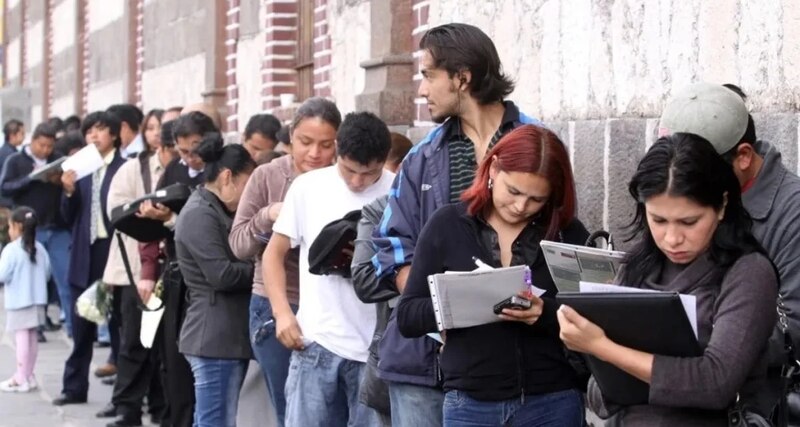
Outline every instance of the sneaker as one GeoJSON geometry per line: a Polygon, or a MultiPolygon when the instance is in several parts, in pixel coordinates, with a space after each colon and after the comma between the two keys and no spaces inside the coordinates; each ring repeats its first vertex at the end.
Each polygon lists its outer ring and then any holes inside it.
{"type": "Polygon", "coordinates": [[[13,377],[5,381],[0,382],[0,391],[16,393],[22,393],[29,392],[30,388],[29,383],[26,382],[19,385],[13,377]]]}

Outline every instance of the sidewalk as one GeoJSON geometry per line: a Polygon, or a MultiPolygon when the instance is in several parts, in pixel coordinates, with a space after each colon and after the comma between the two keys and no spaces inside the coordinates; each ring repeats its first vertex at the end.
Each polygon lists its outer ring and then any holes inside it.
{"type": "MultiPolygon", "coordinates": [[[[88,404],[57,407],[51,404],[52,399],[60,394],[64,363],[71,349],[71,342],[67,337],[65,331],[46,333],[48,342],[40,345],[35,371],[41,389],[28,393],[0,393],[0,427],[58,426],[69,427],[96,427],[105,426],[110,420],[96,418],[95,413],[99,411],[110,401],[112,387],[103,384],[91,374],[88,404]]],[[[2,308],[4,291],[0,290],[0,325],[2,336],[0,340],[0,377],[4,380],[11,376],[15,370],[15,357],[13,337],[5,332],[5,312],[2,308]]],[[[91,372],[104,363],[109,353],[108,349],[95,348],[91,372]]]]}
{"type": "MultiPolygon", "coordinates": [[[[90,386],[87,404],[56,407],[51,404],[52,399],[60,394],[64,363],[68,356],[71,348],[71,342],[64,331],[46,333],[48,342],[40,345],[35,371],[41,389],[28,393],[15,394],[0,392],[0,427],[103,427],[113,419],[99,419],[94,416],[111,400],[112,386],[103,385],[94,375],[90,375],[90,386]]],[[[251,362],[241,393],[237,424],[241,427],[271,427],[277,425],[274,418],[274,411],[270,402],[263,378],[256,362],[251,362]]],[[[0,380],[4,380],[11,376],[15,370],[15,357],[13,337],[5,332],[5,312],[3,308],[3,289],[0,288],[0,358],[0,380]]],[[[104,363],[110,350],[95,348],[91,372],[104,363]]],[[[143,425],[148,426],[149,417],[143,416],[143,425]]],[[[52,312],[51,319],[56,315],[52,312]]]]}

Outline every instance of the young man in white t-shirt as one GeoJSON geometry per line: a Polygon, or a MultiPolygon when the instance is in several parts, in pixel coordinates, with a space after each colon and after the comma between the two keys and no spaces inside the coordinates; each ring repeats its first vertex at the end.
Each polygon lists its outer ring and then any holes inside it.
{"type": "Polygon", "coordinates": [[[277,337],[283,345],[293,350],[286,386],[286,426],[372,426],[378,424],[377,413],[358,402],[358,391],[376,321],[375,306],[362,303],[355,294],[351,280],[336,276],[320,276],[309,273],[309,248],[324,226],[386,194],[394,178],[394,174],[383,169],[391,144],[391,138],[387,126],[373,114],[364,112],[347,114],[337,133],[337,164],[307,173],[296,178],[287,194],[264,256],[265,287],[273,308],[277,337]],[[290,249],[300,246],[300,301],[297,316],[293,314],[287,299],[284,259],[290,249]]]}

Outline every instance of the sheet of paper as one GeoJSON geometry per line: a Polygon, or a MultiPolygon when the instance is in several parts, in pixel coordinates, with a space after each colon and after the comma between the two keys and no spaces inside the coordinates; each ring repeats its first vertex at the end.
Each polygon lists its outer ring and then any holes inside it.
{"type": "Polygon", "coordinates": [[[89,144],[63,162],[61,169],[64,171],[74,171],[76,174],[76,180],[79,180],[87,176],[92,174],[104,166],[103,158],[94,144],[89,144]]]}
{"type": "Polygon", "coordinates": [[[62,157],[62,158],[48,164],[32,171],[29,175],[30,178],[42,181],[46,181],[48,175],[54,172],[60,172],[62,163],[66,161],[66,158],[62,157]]]}
{"type": "MultiPolygon", "coordinates": [[[[661,292],[656,290],[635,288],[631,287],[598,283],[586,282],[580,281],[580,292],[585,293],[599,292],[606,293],[626,293],[649,292],[661,292]]],[[[696,338],[699,338],[698,333],[696,299],[694,295],[679,294],[680,299],[696,338]]]]}

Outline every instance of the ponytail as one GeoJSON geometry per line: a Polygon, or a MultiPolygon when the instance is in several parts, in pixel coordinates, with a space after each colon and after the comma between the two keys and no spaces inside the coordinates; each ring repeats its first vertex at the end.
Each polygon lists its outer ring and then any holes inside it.
{"type": "Polygon", "coordinates": [[[35,264],[36,262],[36,230],[38,222],[35,212],[30,208],[22,206],[14,210],[11,215],[11,221],[22,225],[22,234],[21,236],[23,247],[29,255],[31,262],[35,264]]]}

